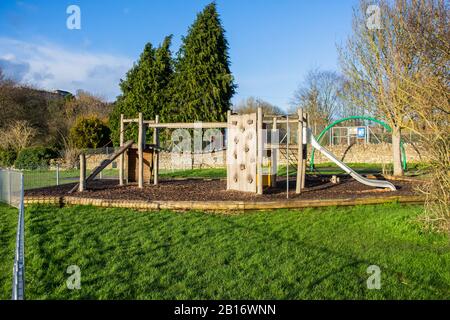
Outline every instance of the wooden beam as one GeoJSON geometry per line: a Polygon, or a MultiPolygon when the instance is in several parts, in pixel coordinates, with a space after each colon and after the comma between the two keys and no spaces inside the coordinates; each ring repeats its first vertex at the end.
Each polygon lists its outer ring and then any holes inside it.
{"type": "MultiPolygon", "coordinates": [[[[276,164],[272,163],[272,167],[273,165],[277,166],[277,160],[276,162],[277,153],[276,155],[277,149],[276,147],[270,147],[272,159],[273,160],[275,159],[274,163],[276,164]]],[[[275,169],[275,173],[271,182],[271,187],[276,187],[277,183],[277,167],[275,169]]],[[[275,133],[277,129],[277,117],[274,117],[273,120],[272,125],[272,129],[275,133]]],[[[272,134],[271,141],[270,145],[275,145],[279,143],[279,140],[274,143],[272,140],[273,135],[272,134]]],[[[272,172],[269,173],[272,174],[272,172]]]]}
{"type": "MultiPolygon", "coordinates": [[[[303,174],[302,185],[302,189],[306,188],[305,187],[306,177],[307,156],[307,144],[302,144],[303,146],[303,150],[302,169],[303,174]]],[[[309,127],[309,114],[306,112],[305,111],[303,115],[304,119],[304,124],[303,126],[307,128],[309,127]]]]}
{"type": "Polygon", "coordinates": [[[144,171],[143,150],[144,144],[144,133],[143,114],[139,113],[138,144],[138,188],[143,189],[144,171]]]}
{"type": "MultiPolygon", "coordinates": [[[[124,119],[124,123],[139,123],[139,118],[135,119],[124,119]]],[[[154,120],[144,120],[143,123],[147,125],[148,124],[153,124],[155,123],[154,120]]]]}
{"type": "MultiPolygon", "coordinates": [[[[124,154],[121,154],[119,158],[119,185],[122,186],[124,185],[124,158],[125,160],[124,154]]],[[[122,113],[120,116],[120,139],[119,137],[120,143],[120,147],[122,147],[124,142],[124,130],[125,126],[124,121],[124,116],[122,113]]]]}
{"type": "Polygon", "coordinates": [[[298,122],[297,135],[298,139],[297,143],[299,147],[298,146],[297,155],[297,173],[296,190],[296,194],[300,194],[302,190],[303,181],[305,177],[305,175],[303,169],[303,128],[304,124],[303,119],[303,109],[299,107],[298,112],[298,122]]]}
{"type": "Polygon", "coordinates": [[[81,153],[80,156],[80,175],[79,180],[78,191],[81,192],[85,191],[86,185],[86,158],[84,153],[81,153]]]}
{"type": "Polygon", "coordinates": [[[257,115],[257,194],[263,194],[263,178],[262,172],[263,150],[263,115],[262,108],[258,106],[257,115]]]}
{"type": "Polygon", "coordinates": [[[227,128],[227,123],[217,122],[198,122],[196,123],[156,123],[148,124],[148,128],[159,128],[180,129],[196,129],[200,128],[204,129],[225,128],[227,128]]]}
{"type": "MultiPolygon", "coordinates": [[[[279,119],[275,118],[273,119],[277,119],[277,123],[282,124],[286,124],[287,122],[287,120],[285,119],[279,119]]],[[[273,120],[264,120],[263,123],[266,124],[272,124],[273,122],[273,120]]],[[[292,120],[290,117],[289,122],[290,123],[296,123],[299,121],[296,119],[292,120]]]]}
{"type": "MultiPolygon", "coordinates": [[[[154,149],[153,164],[153,169],[154,185],[158,185],[159,165],[159,151],[154,149]]],[[[159,130],[158,128],[154,128],[153,144],[159,148],[159,130]]],[[[155,124],[159,124],[159,115],[156,115],[155,120],[155,124]]]]}

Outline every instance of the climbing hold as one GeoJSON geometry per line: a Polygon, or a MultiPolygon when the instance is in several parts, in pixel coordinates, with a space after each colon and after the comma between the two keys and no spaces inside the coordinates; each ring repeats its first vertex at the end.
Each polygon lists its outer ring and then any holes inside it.
{"type": "Polygon", "coordinates": [[[246,168],[245,164],[241,164],[240,167],[241,170],[245,170],[246,168]]]}
{"type": "Polygon", "coordinates": [[[234,140],[235,144],[238,144],[239,142],[239,141],[238,137],[235,137],[234,140]]]}

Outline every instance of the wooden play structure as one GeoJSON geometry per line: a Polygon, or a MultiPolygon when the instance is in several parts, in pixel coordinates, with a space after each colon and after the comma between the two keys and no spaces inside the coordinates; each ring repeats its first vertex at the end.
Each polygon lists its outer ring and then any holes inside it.
{"type": "Polygon", "coordinates": [[[80,183],[70,191],[84,191],[88,182],[92,180],[115,159],[119,158],[119,186],[132,182],[137,182],[138,188],[143,188],[145,183],[157,185],[159,172],[159,153],[163,150],[160,145],[160,129],[227,129],[226,139],[227,143],[227,190],[231,190],[263,194],[264,188],[276,187],[277,179],[278,160],[282,158],[286,159],[286,180],[287,196],[289,192],[289,167],[296,167],[296,193],[300,194],[305,187],[307,152],[307,146],[310,144],[339,166],[346,172],[358,181],[366,185],[395,190],[394,186],[386,181],[371,180],[363,177],[340,161],[332,154],[320,145],[311,133],[308,124],[308,114],[300,108],[296,115],[264,115],[262,109],[258,108],[256,113],[240,115],[228,112],[227,122],[169,123],[160,123],[157,115],[154,120],[144,120],[141,112],[136,119],[126,119],[121,114],[120,121],[120,149],[105,160],[86,178],[85,170],[85,158],[83,153],[80,157],[80,183]],[[125,131],[130,123],[138,123],[138,140],[136,145],[133,140],[125,142],[125,131]],[[149,144],[145,141],[147,130],[153,130],[153,143],[149,144]],[[284,129],[283,138],[278,134],[284,129]]]}
{"type": "Polygon", "coordinates": [[[292,165],[297,168],[296,193],[301,193],[305,186],[307,147],[303,140],[303,132],[308,126],[307,114],[300,109],[296,116],[264,115],[260,107],[255,114],[235,115],[229,113],[228,118],[227,161],[227,189],[232,190],[262,194],[265,187],[276,187],[278,158],[285,157],[287,169],[292,165]],[[294,135],[298,138],[295,144],[290,144],[291,126],[296,128],[294,135]],[[286,127],[286,133],[284,137],[279,136],[281,124],[286,127]]]}

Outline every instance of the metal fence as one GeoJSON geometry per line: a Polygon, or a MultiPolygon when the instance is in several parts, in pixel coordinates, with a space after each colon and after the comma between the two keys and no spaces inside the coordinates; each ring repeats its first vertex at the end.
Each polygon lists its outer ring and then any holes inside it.
{"type": "Polygon", "coordinates": [[[16,245],[14,262],[13,273],[12,298],[14,300],[24,300],[25,278],[24,247],[24,177],[22,172],[8,169],[0,169],[0,201],[8,204],[19,209],[16,239],[16,245]]]}
{"type": "MultiPolygon", "coordinates": [[[[79,182],[80,171],[78,168],[68,169],[57,166],[48,166],[46,167],[42,167],[31,170],[23,170],[24,180],[24,186],[25,190],[30,190],[40,188],[49,187],[79,182]]],[[[111,166],[111,168],[107,168],[100,173],[95,179],[118,179],[118,169],[111,166]]],[[[88,176],[94,168],[93,164],[86,171],[88,176]]]]}

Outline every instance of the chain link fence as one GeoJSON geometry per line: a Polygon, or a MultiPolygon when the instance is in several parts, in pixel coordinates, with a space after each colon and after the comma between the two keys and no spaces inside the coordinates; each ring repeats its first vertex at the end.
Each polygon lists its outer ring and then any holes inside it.
{"type": "Polygon", "coordinates": [[[13,273],[12,300],[24,300],[24,295],[25,285],[24,281],[25,277],[24,248],[24,177],[22,172],[9,169],[0,169],[0,201],[18,209],[19,211],[16,238],[16,245],[14,262],[13,273]]]}
{"type": "MultiPolygon", "coordinates": [[[[35,168],[31,170],[23,170],[25,190],[29,190],[75,183],[79,182],[79,176],[80,176],[78,156],[76,156],[73,164],[64,163],[64,158],[53,161],[51,165],[35,168]]],[[[86,172],[87,176],[104,160],[113,154],[118,148],[108,147],[103,148],[82,150],[86,155],[86,172]]],[[[114,161],[97,176],[96,179],[118,180],[119,174],[117,161],[114,161]]]]}

